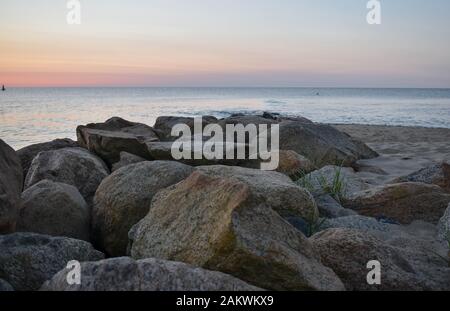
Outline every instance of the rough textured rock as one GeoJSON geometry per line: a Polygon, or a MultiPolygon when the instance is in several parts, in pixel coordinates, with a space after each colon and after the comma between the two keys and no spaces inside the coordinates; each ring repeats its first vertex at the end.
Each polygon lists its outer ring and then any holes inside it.
{"type": "Polygon", "coordinates": [[[334,184],[338,181],[343,185],[339,197],[341,198],[345,198],[356,192],[368,189],[372,185],[367,184],[357,176],[352,168],[335,166],[330,165],[321,168],[321,169],[314,171],[302,178],[298,183],[302,186],[302,182],[306,188],[316,195],[327,194],[327,188],[333,188],[334,184]]]}
{"type": "Polygon", "coordinates": [[[448,192],[450,192],[450,164],[443,162],[445,163],[438,164],[422,169],[407,176],[397,179],[396,182],[418,182],[430,184],[434,184],[439,186],[448,192]]]}
{"type": "Polygon", "coordinates": [[[273,124],[278,124],[279,122],[271,118],[266,118],[261,116],[249,115],[243,115],[239,116],[233,116],[223,119],[218,122],[217,123],[223,127],[224,129],[228,123],[233,125],[240,124],[246,126],[250,124],[253,124],[257,126],[264,124],[270,125],[273,124]]]}
{"type": "MultiPolygon", "coordinates": [[[[226,156],[223,156],[223,159],[208,159],[203,156],[199,159],[194,159],[193,153],[194,155],[195,144],[188,144],[184,146],[185,150],[189,150],[191,155],[191,159],[187,159],[175,160],[188,165],[194,166],[211,165],[219,165],[244,166],[259,167],[259,161],[249,160],[247,153],[245,159],[226,159],[226,156]]],[[[173,142],[167,142],[153,142],[147,143],[147,147],[150,157],[154,160],[158,160],[175,161],[172,155],[172,150],[171,150],[173,142]]],[[[226,155],[226,151],[231,148],[236,155],[236,150],[242,146],[247,150],[247,146],[239,143],[228,145],[226,143],[222,143],[222,147],[224,151],[224,155],[226,155]]]]}
{"type": "Polygon", "coordinates": [[[323,231],[313,236],[310,240],[316,250],[321,254],[322,262],[327,266],[333,269],[345,284],[347,290],[447,290],[450,286],[450,269],[447,262],[437,255],[429,250],[415,247],[409,244],[405,247],[396,247],[366,232],[350,229],[339,228],[323,231]],[[381,263],[381,285],[369,285],[366,278],[370,270],[367,267],[368,261],[377,260],[381,263]]]}
{"type": "MultiPolygon", "coordinates": [[[[184,124],[188,125],[194,135],[194,118],[190,117],[165,116],[162,116],[157,118],[154,128],[157,133],[159,137],[162,141],[173,141],[177,139],[177,137],[171,136],[171,132],[173,127],[178,124],[184,124]]],[[[210,116],[203,116],[202,119],[203,123],[202,125],[203,127],[209,124],[213,123],[217,123],[217,118],[210,116]]]]}
{"type": "Polygon", "coordinates": [[[217,177],[234,178],[248,185],[254,194],[268,206],[269,206],[283,217],[301,217],[307,219],[315,219],[318,215],[318,211],[313,198],[309,192],[293,183],[288,177],[281,173],[231,166],[201,166],[196,169],[207,175],[217,177]]]}
{"type": "Polygon", "coordinates": [[[321,226],[321,230],[324,230],[332,228],[341,228],[354,229],[362,231],[370,231],[374,230],[386,232],[390,230],[392,225],[387,224],[379,221],[374,218],[357,215],[350,215],[352,216],[338,217],[340,218],[327,219],[323,222],[321,226]]]}
{"type": "Polygon", "coordinates": [[[18,212],[21,205],[20,195],[23,187],[23,180],[22,169],[19,158],[14,150],[2,140],[0,138],[0,234],[13,232],[15,229],[18,212]]]}
{"type": "Polygon", "coordinates": [[[314,164],[310,160],[294,151],[290,150],[279,150],[279,165],[276,171],[284,174],[294,179],[298,178],[302,174],[309,173],[315,169],[314,164]]]}
{"type": "Polygon", "coordinates": [[[13,287],[7,282],[1,279],[0,280],[0,292],[14,291],[13,287]]]}
{"type": "Polygon", "coordinates": [[[303,122],[291,122],[282,122],[280,125],[280,149],[287,150],[292,150],[314,161],[314,164],[319,167],[327,165],[336,165],[349,166],[360,159],[377,157],[377,153],[361,142],[354,140],[349,136],[328,125],[303,122]]]}
{"type": "Polygon", "coordinates": [[[101,159],[82,148],[65,148],[57,150],[41,152],[33,161],[25,181],[25,189],[30,187],[40,181],[46,179],[71,185],[77,188],[88,204],[91,204],[93,197],[98,186],[101,182],[109,173],[108,169],[101,159]]]}
{"type": "Polygon", "coordinates": [[[349,216],[358,214],[355,211],[345,208],[339,203],[331,196],[327,194],[320,194],[314,196],[315,202],[316,202],[319,213],[320,216],[326,218],[335,218],[349,216]]]}
{"type": "Polygon", "coordinates": [[[224,272],[261,288],[279,290],[300,290],[305,289],[328,290],[341,290],[345,288],[332,271],[323,266],[305,237],[270,208],[253,196],[251,187],[234,179],[211,177],[195,171],[188,179],[158,193],[152,202],[152,206],[147,216],[130,231],[132,257],[138,259],[151,257],[184,262],[208,269],[224,272]]]}
{"type": "Polygon", "coordinates": [[[48,280],[56,273],[65,267],[69,261],[76,260],[81,261],[94,261],[103,259],[103,254],[97,251],[88,242],[68,238],[54,237],[43,235],[28,233],[17,233],[13,234],[0,236],[0,277],[12,285],[18,291],[39,289],[44,282],[48,280]]]}
{"type": "Polygon", "coordinates": [[[444,214],[440,220],[438,224],[438,236],[440,240],[445,241],[449,243],[449,249],[450,247],[450,203],[444,214]]]}
{"type": "Polygon", "coordinates": [[[123,257],[93,262],[86,262],[81,264],[82,277],[80,285],[68,285],[66,278],[69,271],[65,269],[56,274],[51,280],[46,282],[41,289],[45,291],[251,291],[262,290],[233,277],[219,272],[211,271],[177,262],[173,262],[152,258],[136,261],[128,257],[123,257]]]}
{"type": "Polygon", "coordinates": [[[48,142],[36,144],[31,145],[23,148],[17,151],[19,157],[22,165],[24,178],[26,177],[30,166],[33,160],[40,152],[47,151],[56,150],[65,148],[69,148],[78,147],[78,143],[68,138],[63,139],[58,139],[48,142]]]}
{"type": "Polygon", "coordinates": [[[292,121],[305,123],[314,124],[314,122],[309,119],[306,118],[301,116],[291,116],[283,115],[278,119],[281,121],[292,121]]]}
{"type": "Polygon", "coordinates": [[[446,193],[438,186],[419,183],[400,183],[398,184],[392,184],[375,187],[367,190],[355,193],[345,199],[343,205],[356,211],[360,214],[373,217],[387,217],[401,223],[406,224],[413,222],[415,220],[422,220],[436,224],[442,216],[450,201],[450,195],[446,193]]]}
{"type": "Polygon", "coordinates": [[[73,186],[48,180],[43,180],[24,191],[22,195],[23,204],[17,225],[17,231],[39,233],[54,236],[62,236],[89,241],[90,215],[88,205],[77,189],[73,186]]]}
{"type": "Polygon", "coordinates": [[[143,158],[126,152],[121,152],[120,155],[120,160],[112,165],[112,172],[114,172],[121,168],[129,165],[138,163],[146,161],[147,160],[143,158]]]}
{"type": "Polygon", "coordinates": [[[145,216],[149,210],[151,201],[154,195],[160,190],[177,183],[186,178],[195,170],[191,167],[180,163],[168,161],[148,161],[124,167],[115,172],[103,180],[96,193],[92,213],[92,219],[93,235],[95,238],[95,243],[103,250],[111,256],[118,256],[125,255],[128,241],[128,232],[130,228],[145,216]]]}
{"type": "Polygon", "coordinates": [[[146,143],[159,140],[158,136],[152,128],[144,124],[131,122],[117,117],[114,117],[103,123],[89,124],[85,126],[77,126],[77,132],[78,144],[96,154],[100,157],[110,166],[120,160],[120,152],[124,151],[133,154],[149,159],[146,143]]]}

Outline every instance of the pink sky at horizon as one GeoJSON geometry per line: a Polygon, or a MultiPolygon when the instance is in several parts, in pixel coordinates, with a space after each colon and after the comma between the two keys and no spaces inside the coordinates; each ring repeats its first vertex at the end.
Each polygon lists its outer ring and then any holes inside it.
{"type": "Polygon", "coordinates": [[[10,87],[22,86],[253,86],[372,87],[450,87],[450,33],[449,21],[442,12],[450,7],[449,2],[438,0],[432,5],[412,0],[412,9],[406,14],[398,3],[384,6],[383,25],[370,27],[365,21],[365,1],[342,0],[348,5],[345,10],[334,1],[301,1],[283,0],[284,6],[270,0],[241,2],[232,0],[221,4],[200,0],[194,4],[181,1],[154,0],[143,3],[135,0],[127,2],[98,0],[82,1],[82,24],[78,26],[66,25],[66,0],[42,0],[37,4],[22,0],[4,0],[0,12],[0,83],[10,87]],[[424,23],[412,18],[418,16],[429,23],[424,23]]]}

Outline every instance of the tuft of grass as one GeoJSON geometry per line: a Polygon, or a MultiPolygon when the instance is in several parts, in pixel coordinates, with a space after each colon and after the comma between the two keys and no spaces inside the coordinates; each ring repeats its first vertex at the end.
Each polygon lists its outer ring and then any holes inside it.
{"type": "Polygon", "coordinates": [[[300,171],[296,172],[292,178],[293,179],[295,183],[302,187],[307,189],[308,190],[312,191],[314,187],[313,186],[312,177],[307,173],[303,170],[298,170],[300,171]]]}
{"type": "Polygon", "coordinates": [[[317,218],[312,222],[308,222],[308,233],[307,237],[311,237],[312,236],[320,231],[323,224],[326,220],[326,218],[321,218],[323,219],[317,218]]]}
{"type": "Polygon", "coordinates": [[[342,176],[342,167],[340,167],[335,170],[335,172],[332,180],[330,184],[327,179],[323,176],[319,176],[318,181],[321,187],[324,192],[330,195],[334,198],[339,202],[340,202],[345,192],[346,184],[345,186],[344,180],[342,176]]]}
{"type": "Polygon", "coordinates": [[[312,236],[320,231],[323,224],[326,220],[326,218],[319,218],[312,210],[309,216],[306,220],[308,226],[307,229],[306,235],[307,237],[311,237],[312,236]]]}
{"type": "MultiPolygon", "coordinates": [[[[316,180],[323,192],[330,195],[339,202],[340,202],[346,190],[346,185],[344,179],[342,175],[342,166],[339,166],[335,171],[332,179],[331,184],[324,175],[319,175],[316,180]]],[[[310,191],[314,191],[315,187],[314,186],[315,182],[310,174],[299,174],[299,178],[295,181],[298,185],[310,191]]]]}

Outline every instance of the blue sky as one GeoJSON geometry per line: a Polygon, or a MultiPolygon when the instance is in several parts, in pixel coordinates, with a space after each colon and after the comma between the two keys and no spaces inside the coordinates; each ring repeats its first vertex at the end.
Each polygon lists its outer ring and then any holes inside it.
{"type": "Polygon", "coordinates": [[[66,22],[66,0],[2,0],[0,23],[2,34],[0,41],[0,80],[9,85],[29,85],[44,86],[65,85],[210,86],[310,86],[385,87],[450,87],[450,0],[382,0],[382,24],[375,26],[366,24],[366,0],[240,0],[217,1],[213,0],[176,1],[172,0],[82,0],[82,25],[69,27],[66,22]]]}

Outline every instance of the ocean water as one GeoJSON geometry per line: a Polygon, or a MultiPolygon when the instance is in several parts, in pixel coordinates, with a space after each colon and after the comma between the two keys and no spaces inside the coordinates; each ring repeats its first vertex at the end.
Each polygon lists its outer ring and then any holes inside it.
{"type": "Polygon", "coordinates": [[[10,88],[0,94],[0,137],[16,149],[32,144],[65,137],[76,138],[75,130],[77,125],[104,121],[113,116],[119,116],[132,121],[153,125],[157,117],[163,115],[183,115],[187,116],[210,115],[225,117],[233,113],[269,111],[292,115],[302,115],[316,122],[331,123],[347,123],[437,127],[450,128],[450,89],[356,89],[310,88],[10,88]]]}

